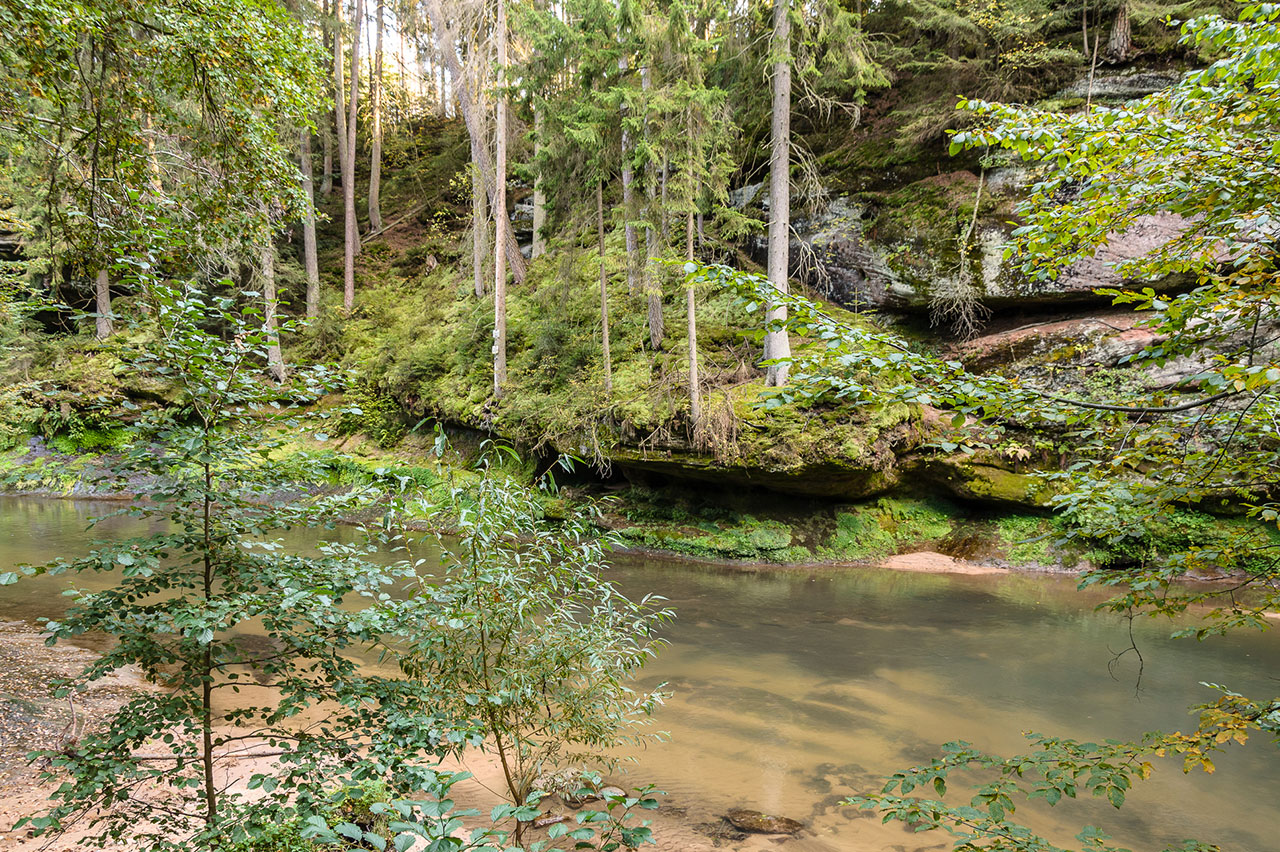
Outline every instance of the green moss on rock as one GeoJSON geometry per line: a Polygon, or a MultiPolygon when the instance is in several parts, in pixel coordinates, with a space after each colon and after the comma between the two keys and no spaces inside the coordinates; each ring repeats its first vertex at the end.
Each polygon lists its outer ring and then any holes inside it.
{"type": "Polygon", "coordinates": [[[948,456],[930,458],[922,462],[919,468],[921,474],[944,487],[957,498],[976,502],[1041,508],[1049,506],[1054,490],[1037,474],[1015,472],[988,453],[972,454],[956,453],[948,456]]]}
{"type": "Polygon", "coordinates": [[[951,534],[955,509],[939,502],[894,498],[883,498],[875,502],[837,513],[834,532],[816,549],[816,556],[827,561],[872,561],[885,558],[909,546],[937,542],[951,534]]]}

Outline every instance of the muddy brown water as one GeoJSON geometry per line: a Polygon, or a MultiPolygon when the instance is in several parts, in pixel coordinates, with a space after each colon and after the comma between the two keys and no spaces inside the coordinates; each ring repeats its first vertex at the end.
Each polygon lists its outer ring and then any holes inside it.
{"type": "MultiPolygon", "coordinates": [[[[1145,730],[1190,727],[1187,707],[1214,697],[1201,682],[1220,683],[1253,697],[1276,696],[1280,674],[1280,637],[1272,631],[1208,640],[1171,640],[1168,621],[1139,620],[1133,627],[1145,663],[1139,681],[1136,655],[1115,656],[1129,644],[1127,623],[1118,616],[1093,611],[1099,597],[1079,592],[1070,577],[1022,574],[937,574],[861,568],[746,572],[621,553],[613,558],[612,576],[628,593],[665,595],[678,618],[663,631],[668,644],[640,679],[646,687],[666,681],[674,694],[658,712],[654,725],[670,738],[637,754],[630,775],[666,789],[669,806],[710,824],[731,807],[754,808],[803,820],[812,831],[786,844],[791,850],[943,850],[952,844],[939,833],[916,834],[837,804],[848,793],[877,788],[886,774],[932,757],[941,743],[960,738],[1001,753],[1023,748],[1021,732],[1030,730],[1080,738],[1132,737],[1145,730]]],[[[1122,811],[1091,799],[1027,812],[1029,820],[1065,846],[1084,823],[1096,823],[1134,850],[1158,850],[1192,837],[1217,843],[1226,850],[1280,850],[1280,751],[1271,743],[1257,739],[1222,756],[1217,773],[1184,775],[1177,760],[1158,761],[1155,778],[1137,788],[1122,811]]],[[[119,507],[85,501],[0,497],[0,572],[16,564],[85,553],[95,538],[143,534],[147,528],[136,520],[114,519],[86,532],[87,519],[119,507]]],[[[31,579],[0,589],[0,619],[29,621],[61,614],[69,577],[31,579]]],[[[288,547],[307,550],[321,532],[299,531],[285,536],[288,547]]]]}

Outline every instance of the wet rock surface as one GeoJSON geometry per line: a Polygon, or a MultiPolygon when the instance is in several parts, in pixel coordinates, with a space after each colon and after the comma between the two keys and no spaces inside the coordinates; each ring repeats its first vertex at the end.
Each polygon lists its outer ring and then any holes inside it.
{"type": "Polygon", "coordinates": [[[804,825],[796,820],[781,816],[766,814],[760,811],[740,808],[728,810],[726,818],[732,826],[743,832],[765,834],[796,834],[804,829],[804,825]]]}

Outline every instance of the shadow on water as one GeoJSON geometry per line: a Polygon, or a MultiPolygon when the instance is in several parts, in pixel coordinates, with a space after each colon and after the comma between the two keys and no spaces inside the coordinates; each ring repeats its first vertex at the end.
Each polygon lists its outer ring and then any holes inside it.
{"type": "MultiPolygon", "coordinates": [[[[671,739],[640,753],[633,774],[656,783],[694,818],[713,819],[729,807],[744,806],[805,819],[826,849],[933,849],[946,837],[911,833],[837,804],[846,795],[878,788],[884,775],[934,756],[940,743],[960,738],[1002,753],[1024,748],[1021,732],[1031,730],[1081,738],[1131,737],[1145,730],[1192,726],[1187,707],[1213,698],[1202,682],[1224,683],[1245,694],[1273,695],[1280,664],[1280,641],[1270,634],[1243,634],[1200,644],[1169,640],[1169,622],[1144,620],[1135,626],[1146,662],[1140,691],[1135,692],[1136,670],[1127,657],[1110,673],[1107,665],[1129,641],[1121,618],[1092,610],[1100,598],[1078,592],[1070,577],[1035,575],[933,575],[869,569],[745,573],[619,553],[610,574],[630,594],[656,593],[667,597],[678,618],[664,629],[668,645],[642,676],[645,687],[667,682],[673,693],[654,721],[671,739]]],[[[1064,845],[1085,822],[1101,824],[1126,846],[1155,850],[1194,836],[1236,850],[1274,850],[1280,831],[1280,765],[1274,745],[1259,741],[1226,753],[1215,776],[1183,775],[1177,762],[1167,759],[1119,812],[1097,801],[1070,802],[1032,819],[1064,845]]],[[[86,534],[86,518],[115,508],[66,501],[0,498],[0,568],[84,553],[93,538],[144,533],[137,521],[113,519],[86,534]]],[[[70,584],[69,578],[43,578],[0,589],[0,619],[55,617],[67,600],[56,593],[70,584]]],[[[283,537],[292,549],[307,550],[318,540],[312,531],[296,531],[283,537]]],[[[350,529],[325,535],[351,537],[350,529]]]]}

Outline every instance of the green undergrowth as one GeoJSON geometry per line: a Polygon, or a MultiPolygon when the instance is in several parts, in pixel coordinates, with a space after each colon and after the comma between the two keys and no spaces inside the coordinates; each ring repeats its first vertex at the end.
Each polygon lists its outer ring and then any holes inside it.
{"type": "Polygon", "coordinates": [[[1275,526],[1244,517],[1222,517],[1188,508],[1172,507],[1152,517],[1145,515],[1131,524],[1106,524],[1109,535],[1093,534],[1088,518],[1082,519],[1076,538],[1090,562],[1102,568],[1124,568],[1138,566],[1179,566],[1201,573],[1224,573],[1228,572],[1261,573],[1271,570],[1280,544],[1280,531],[1275,526]]]}
{"type": "MultiPolygon", "coordinates": [[[[627,291],[619,234],[606,259],[610,274],[612,392],[605,393],[597,282],[598,254],[567,245],[557,259],[541,258],[531,264],[528,279],[509,289],[507,308],[508,378],[501,401],[492,399],[492,296],[476,297],[465,269],[443,265],[423,274],[406,276],[391,258],[372,268],[358,292],[356,314],[351,320],[323,317],[293,349],[298,356],[310,360],[335,359],[354,373],[368,421],[360,426],[387,446],[395,444],[395,425],[385,415],[394,405],[411,419],[428,416],[496,432],[526,447],[550,442],[565,449],[595,451],[624,434],[648,434],[661,429],[688,430],[688,384],[683,285],[674,269],[665,272],[664,309],[668,331],[658,352],[649,347],[642,298],[627,291]]],[[[699,352],[702,377],[712,398],[716,388],[741,386],[756,378],[761,336],[732,293],[698,292],[699,352]]]]}
{"type": "Polygon", "coordinates": [[[1063,539],[1065,532],[1064,526],[1060,520],[1038,515],[1008,515],[998,519],[995,524],[995,541],[1007,560],[1014,565],[1051,565],[1064,555],[1057,544],[1063,539]]]}
{"type": "MultiPolygon", "coordinates": [[[[383,781],[365,781],[363,785],[336,791],[329,802],[320,809],[320,815],[330,824],[347,824],[359,827],[362,831],[371,832],[380,838],[389,835],[392,809],[384,806],[397,797],[383,781]]],[[[228,852],[311,852],[334,848],[333,844],[324,844],[306,836],[307,823],[296,817],[270,825],[258,827],[251,838],[229,846],[228,852]]],[[[364,842],[356,847],[365,846],[375,848],[364,842]]]]}
{"type": "Polygon", "coordinates": [[[1244,517],[1224,517],[1184,507],[1172,507],[1158,514],[1135,516],[1132,524],[1117,526],[1107,518],[1105,535],[1093,519],[1038,515],[1006,515],[994,521],[994,543],[1004,559],[1013,565],[1034,566],[1062,565],[1069,568],[1087,565],[1102,569],[1141,567],[1182,567],[1201,573],[1258,572],[1267,568],[1280,544],[1280,531],[1244,517]]]}
{"type": "Polygon", "coordinates": [[[0,490],[11,492],[34,492],[65,495],[73,494],[83,482],[85,473],[93,467],[96,460],[94,456],[82,455],[67,456],[59,455],[39,455],[31,452],[25,447],[0,451],[0,490]]]}

